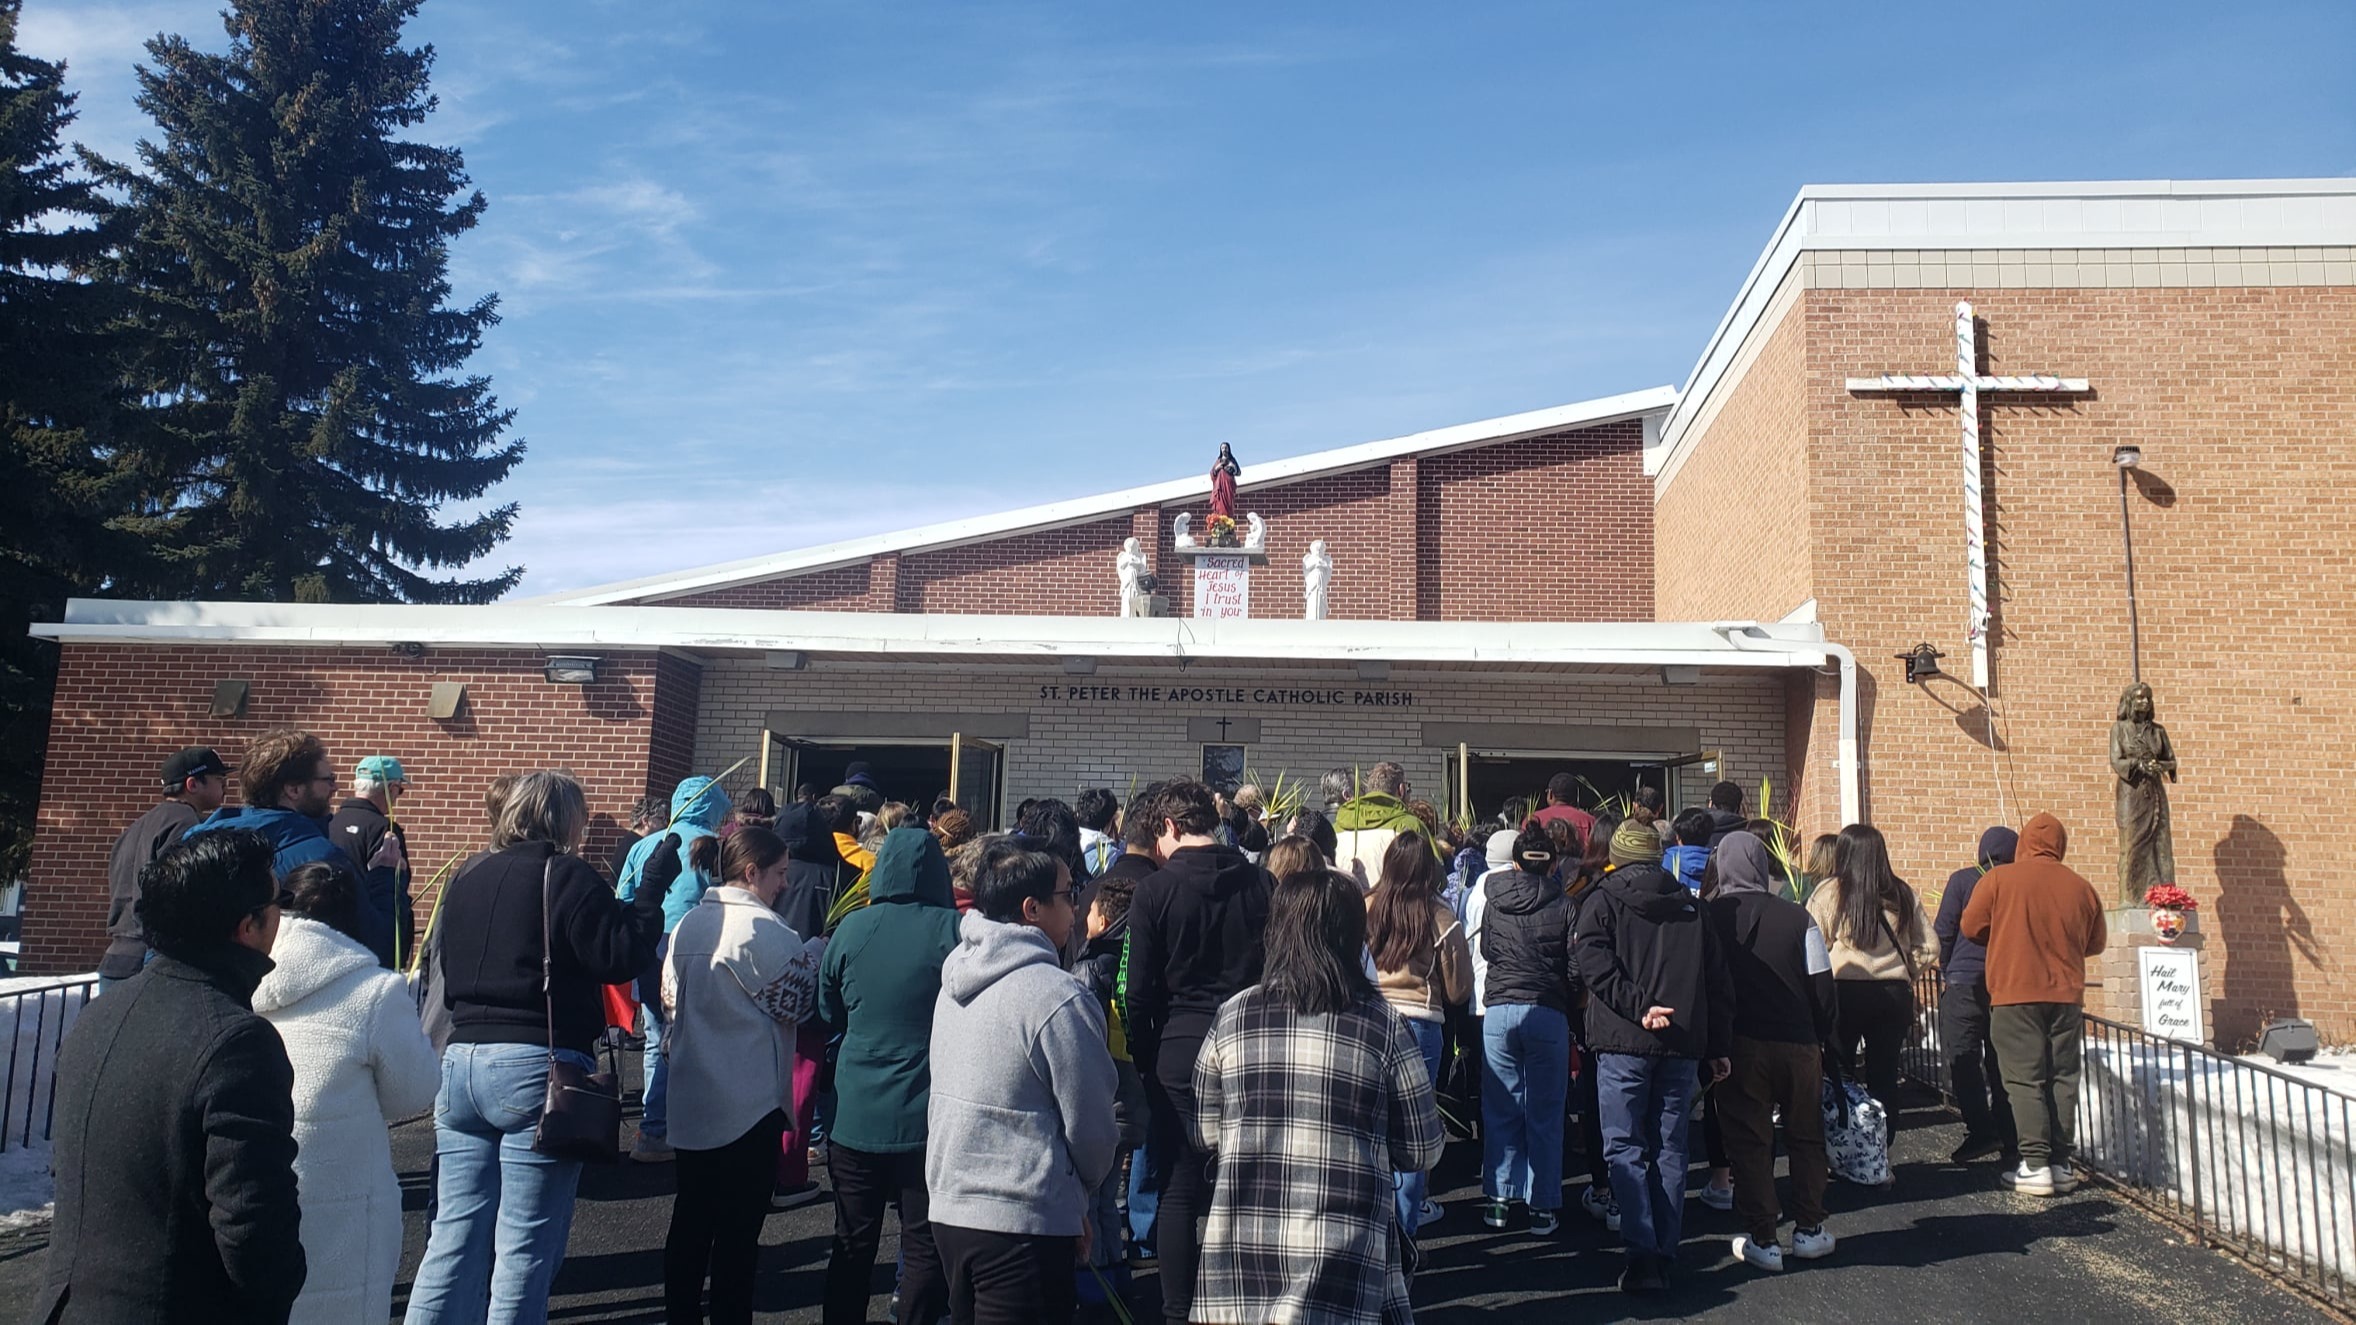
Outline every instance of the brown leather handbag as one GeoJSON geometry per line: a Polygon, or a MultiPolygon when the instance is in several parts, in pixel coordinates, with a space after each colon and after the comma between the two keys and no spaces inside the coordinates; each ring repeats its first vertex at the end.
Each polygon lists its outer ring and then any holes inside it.
{"type": "Polygon", "coordinates": [[[553,1018],[553,873],[556,854],[551,855],[543,873],[543,990],[550,1045],[544,1110],[535,1130],[532,1151],[554,1158],[589,1163],[615,1163],[621,1159],[620,1136],[623,1112],[618,1079],[614,1073],[585,1070],[557,1055],[553,1018]]]}

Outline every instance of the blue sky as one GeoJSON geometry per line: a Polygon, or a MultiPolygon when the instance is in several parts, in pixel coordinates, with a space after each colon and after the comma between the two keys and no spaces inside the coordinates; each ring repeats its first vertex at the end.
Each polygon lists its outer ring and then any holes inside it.
{"type": "MultiPolygon", "coordinates": [[[[503,563],[527,565],[523,593],[552,591],[1199,472],[1221,439],[1251,462],[1655,385],[1680,383],[1795,190],[1806,182],[2356,175],[2356,5],[2312,4],[937,5],[726,0],[428,0],[410,34],[437,47],[441,109],[422,136],[462,146],[491,211],[452,254],[461,297],[497,290],[506,315],[473,366],[492,375],[531,454],[498,495],[524,508],[503,563]]],[[[129,100],[143,40],[166,29],[218,50],[220,0],[25,0],[23,46],[68,61],[84,114],[74,136],[117,156],[149,130],[129,100]]]]}

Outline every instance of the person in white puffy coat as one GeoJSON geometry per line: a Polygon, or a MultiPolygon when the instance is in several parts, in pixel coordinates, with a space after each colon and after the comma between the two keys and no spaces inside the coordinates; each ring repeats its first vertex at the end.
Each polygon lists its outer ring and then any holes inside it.
{"type": "Polygon", "coordinates": [[[390,1154],[388,1126],[432,1107],[439,1085],[440,1061],[419,1025],[415,1004],[401,975],[382,969],[370,949],[334,923],[354,912],[350,879],[323,867],[304,866],[283,879],[296,902],[285,914],[271,957],[274,967],[256,990],[252,1007],[278,1030],[294,1068],[294,1113],[302,1244],[312,1269],[289,1319],[294,1325],[388,1320],[402,1242],[401,1192],[390,1154]]]}

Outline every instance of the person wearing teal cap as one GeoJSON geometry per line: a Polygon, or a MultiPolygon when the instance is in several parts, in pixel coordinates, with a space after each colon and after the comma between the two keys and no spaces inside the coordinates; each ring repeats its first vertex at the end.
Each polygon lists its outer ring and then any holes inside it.
{"type": "Polygon", "coordinates": [[[328,834],[362,879],[365,901],[362,939],[385,966],[398,970],[413,951],[415,921],[409,894],[410,868],[405,839],[392,811],[407,788],[409,780],[399,760],[391,755],[370,755],[360,760],[355,769],[353,798],[343,801],[330,821],[328,834]]]}

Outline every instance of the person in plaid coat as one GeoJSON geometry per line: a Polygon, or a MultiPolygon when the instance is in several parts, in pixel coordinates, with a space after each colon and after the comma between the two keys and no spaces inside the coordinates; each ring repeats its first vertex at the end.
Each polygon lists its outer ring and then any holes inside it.
{"type": "Polygon", "coordinates": [[[1399,1015],[1375,992],[1363,969],[1366,903],[1350,875],[1320,871],[1293,876],[1275,888],[1267,922],[1265,977],[1222,1004],[1194,1066],[1194,1137],[1219,1162],[1190,1319],[1215,1325],[1413,1321],[1393,1193],[1393,1172],[1427,1172],[1438,1160],[1445,1142],[1421,1048],[1399,1015]]]}

